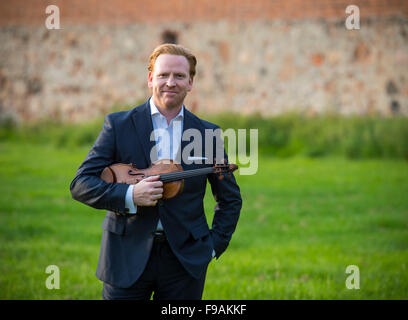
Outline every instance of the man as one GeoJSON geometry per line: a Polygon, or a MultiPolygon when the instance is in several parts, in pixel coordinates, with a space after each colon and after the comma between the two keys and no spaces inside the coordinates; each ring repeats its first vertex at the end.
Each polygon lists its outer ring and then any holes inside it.
{"type": "Polygon", "coordinates": [[[148,83],[153,95],[147,102],[129,111],[113,113],[106,116],[102,131],[75,176],[70,187],[73,198],[95,208],[108,210],[102,225],[103,230],[100,256],[96,274],[103,283],[103,299],[149,299],[154,292],[153,299],[201,299],[208,265],[214,255],[217,259],[226,249],[237,224],[242,203],[239,188],[233,175],[230,179],[218,179],[215,174],[211,174],[185,179],[183,192],[174,198],[162,200],[163,185],[158,176],[148,177],[134,185],[119,183],[107,183],[99,177],[104,168],[114,163],[132,163],[139,169],[150,167],[154,159],[180,159],[184,171],[213,165],[200,161],[192,162],[185,158],[186,151],[190,159],[204,158],[204,153],[196,154],[197,148],[185,148],[188,144],[202,140],[201,146],[211,145],[205,133],[218,127],[195,116],[184,107],[183,103],[187,94],[192,88],[197,59],[183,46],[171,44],[165,44],[156,48],[150,56],[148,83]],[[215,209],[211,232],[208,227],[202,203],[208,179],[217,204],[215,209]],[[201,139],[187,141],[183,135],[193,129],[200,133],[201,139]]]}

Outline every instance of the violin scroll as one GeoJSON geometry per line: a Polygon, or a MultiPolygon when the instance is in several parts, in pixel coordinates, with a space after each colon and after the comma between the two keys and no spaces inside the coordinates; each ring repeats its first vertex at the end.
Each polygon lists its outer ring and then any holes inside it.
{"type": "Polygon", "coordinates": [[[231,172],[232,172],[238,169],[238,166],[235,164],[230,164],[226,163],[226,159],[224,164],[215,164],[214,167],[214,173],[217,174],[218,174],[218,179],[222,180],[223,178],[224,180],[225,175],[228,175],[228,178],[231,178],[231,172]]]}

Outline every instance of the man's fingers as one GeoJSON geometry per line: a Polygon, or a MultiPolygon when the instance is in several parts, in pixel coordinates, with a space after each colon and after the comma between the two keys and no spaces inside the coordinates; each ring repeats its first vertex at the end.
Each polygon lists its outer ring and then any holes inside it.
{"type": "Polygon", "coordinates": [[[163,192],[163,188],[154,188],[153,190],[152,188],[151,194],[162,194],[163,192]]]}
{"type": "Polygon", "coordinates": [[[158,187],[162,187],[163,186],[163,182],[161,181],[157,181],[149,183],[152,184],[150,185],[156,188],[158,187]]]}
{"type": "Polygon", "coordinates": [[[161,181],[159,181],[160,176],[153,176],[146,178],[141,181],[146,182],[148,182],[150,186],[155,187],[161,187],[163,186],[163,182],[161,181]]]}
{"type": "Polygon", "coordinates": [[[155,200],[163,198],[162,197],[162,193],[158,194],[153,194],[151,197],[151,199],[155,200]]]}
{"type": "Polygon", "coordinates": [[[163,182],[159,181],[160,175],[151,176],[144,179],[135,185],[133,190],[134,194],[133,195],[134,201],[136,205],[145,206],[153,206],[157,205],[157,200],[163,198],[163,182]]]}
{"type": "Polygon", "coordinates": [[[158,181],[160,178],[160,176],[158,175],[154,176],[151,176],[144,179],[144,181],[148,181],[149,182],[154,181],[158,181]]]}

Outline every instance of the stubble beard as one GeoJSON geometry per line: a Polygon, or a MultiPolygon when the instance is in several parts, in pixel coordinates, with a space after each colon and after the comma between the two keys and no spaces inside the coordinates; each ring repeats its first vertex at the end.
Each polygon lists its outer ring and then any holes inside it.
{"type": "Polygon", "coordinates": [[[186,91],[185,93],[177,95],[176,99],[171,99],[170,101],[166,102],[166,100],[164,97],[160,100],[163,102],[163,106],[161,106],[169,111],[175,110],[179,108],[183,105],[184,100],[187,94],[186,91]]]}

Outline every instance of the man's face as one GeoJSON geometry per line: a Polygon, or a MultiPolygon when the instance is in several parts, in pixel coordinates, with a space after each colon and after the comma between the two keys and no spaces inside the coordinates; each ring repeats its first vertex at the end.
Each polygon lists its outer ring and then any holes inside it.
{"type": "Polygon", "coordinates": [[[193,80],[189,74],[189,65],[188,61],[184,56],[167,54],[160,54],[155,61],[153,72],[149,72],[148,79],[148,86],[152,89],[153,99],[156,106],[170,110],[179,108],[183,103],[184,99],[189,91],[192,89],[193,80]]]}

